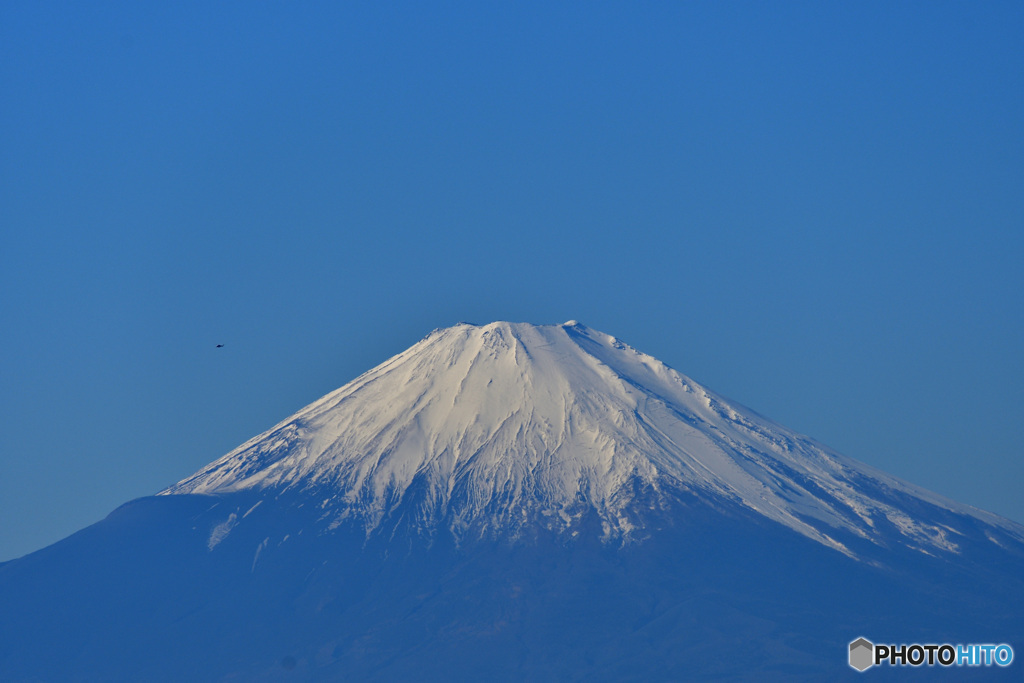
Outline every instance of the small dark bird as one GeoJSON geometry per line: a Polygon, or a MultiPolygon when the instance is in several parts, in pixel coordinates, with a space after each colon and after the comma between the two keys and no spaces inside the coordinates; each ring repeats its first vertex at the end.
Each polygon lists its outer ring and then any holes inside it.
{"type": "Polygon", "coordinates": [[[218,344],[217,343],[216,348],[223,348],[224,345],[222,344],[218,344]]]}

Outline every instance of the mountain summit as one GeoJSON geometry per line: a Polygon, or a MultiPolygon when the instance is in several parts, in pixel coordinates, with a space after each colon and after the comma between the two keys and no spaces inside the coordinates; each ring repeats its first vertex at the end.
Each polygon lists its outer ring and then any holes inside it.
{"type": "MultiPolygon", "coordinates": [[[[0,565],[0,681],[497,681],[860,680],[848,661],[850,643],[1006,643],[1024,653],[1024,527],[932,494],[848,458],[727,400],[649,356],[575,321],[549,327],[501,322],[443,328],[163,492],[126,503],[100,522],[33,554],[0,565]]],[[[958,676],[1020,680],[1019,661],[1007,667],[959,670],[958,676]]],[[[905,669],[879,667],[870,676],[903,678],[905,669]]]]}
{"type": "Polygon", "coordinates": [[[482,326],[464,324],[434,331],[414,346],[317,401],[162,493],[167,494],[214,494],[247,490],[277,494],[295,491],[316,499],[328,528],[356,520],[370,534],[403,523],[426,535],[446,528],[458,538],[483,534],[516,536],[535,525],[577,534],[585,517],[595,516],[604,541],[636,542],[653,533],[651,515],[683,492],[709,504],[737,503],[818,542],[852,556],[851,540],[882,544],[898,543],[927,552],[957,552],[957,538],[968,532],[944,518],[955,515],[1024,541],[1021,526],[929,493],[841,455],[725,399],[655,359],[606,334],[573,321],[551,326],[498,322],[482,326]],[[943,512],[944,520],[908,515],[906,503],[943,512]]]}

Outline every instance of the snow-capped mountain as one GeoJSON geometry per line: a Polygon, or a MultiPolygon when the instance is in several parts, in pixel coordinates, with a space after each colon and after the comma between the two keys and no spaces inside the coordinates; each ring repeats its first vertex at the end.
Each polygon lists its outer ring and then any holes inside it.
{"type": "Polygon", "coordinates": [[[853,554],[844,539],[864,539],[877,544],[899,542],[926,552],[956,552],[963,528],[907,514],[906,500],[948,511],[1024,541],[1024,529],[1015,523],[927,492],[841,455],[725,399],[655,359],[607,335],[573,321],[550,326],[497,322],[482,326],[463,324],[435,331],[414,346],[317,401],[163,493],[222,493],[253,489],[271,495],[294,489],[315,498],[328,527],[356,519],[370,533],[411,514],[419,531],[430,533],[443,526],[460,538],[468,532],[517,534],[524,525],[540,524],[569,533],[587,511],[598,514],[604,540],[638,541],[652,532],[645,513],[682,490],[706,499],[728,499],[838,551],[853,554]]]}
{"type": "MultiPolygon", "coordinates": [[[[939,497],[850,459],[727,400],[649,356],[577,322],[548,326],[502,323],[443,328],[163,492],[126,503],[100,522],[36,553],[0,565],[0,681],[518,681],[839,680],[861,676],[847,664],[848,643],[860,637],[891,643],[1007,643],[1024,653],[1024,528],[1006,519],[939,497]]],[[[959,669],[955,676],[1020,681],[1020,663],[1007,668],[959,669]]],[[[894,668],[869,671],[876,679],[913,673],[894,668]]]]}

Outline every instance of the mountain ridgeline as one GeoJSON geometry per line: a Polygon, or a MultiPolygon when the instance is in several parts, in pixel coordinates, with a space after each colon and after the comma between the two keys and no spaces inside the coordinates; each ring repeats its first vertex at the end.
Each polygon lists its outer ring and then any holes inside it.
{"type": "MultiPolygon", "coordinates": [[[[997,642],[1024,645],[1024,526],[938,496],[843,456],[732,402],[615,338],[573,322],[548,327],[500,322],[442,329],[155,496],[130,502],[93,527],[0,568],[0,677],[4,680],[396,680],[668,680],[757,676],[761,680],[811,680],[859,676],[846,662],[846,644],[861,635],[885,642],[997,642]]],[[[1020,676],[1018,662],[1005,669],[961,670],[960,675],[1020,676]]],[[[877,669],[875,676],[928,672],[877,669]]]]}

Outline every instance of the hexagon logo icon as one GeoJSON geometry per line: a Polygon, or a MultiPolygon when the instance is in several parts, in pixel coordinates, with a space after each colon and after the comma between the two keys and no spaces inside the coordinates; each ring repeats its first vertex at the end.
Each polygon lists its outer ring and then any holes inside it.
{"type": "Polygon", "coordinates": [[[858,671],[862,672],[873,665],[874,655],[874,647],[872,643],[864,638],[861,637],[849,644],[849,665],[858,671]]]}

